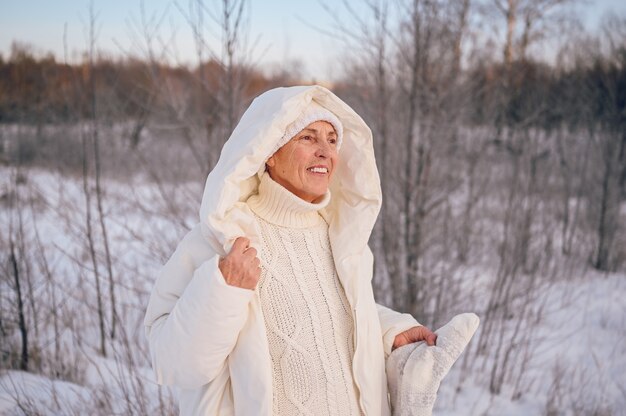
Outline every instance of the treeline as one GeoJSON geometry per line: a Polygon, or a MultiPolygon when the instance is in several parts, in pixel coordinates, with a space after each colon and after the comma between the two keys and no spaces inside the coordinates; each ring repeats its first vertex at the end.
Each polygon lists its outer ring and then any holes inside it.
{"type": "Polygon", "coordinates": [[[471,86],[471,95],[474,99],[473,104],[469,109],[471,122],[480,125],[503,125],[510,126],[522,123],[526,126],[551,129],[566,125],[577,129],[592,119],[605,127],[623,131],[626,126],[626,50],[623,45],[610,56],[591,56],[571,67],[560,68],[537,61],[526,59],[513,62],[510,66],[500,63],[479,66],[468,71],[467,79],[471,86]]]}
{"type": "MultiPolygon", "coordinates": [[[[97,58],[91,63],[86,56],[81,64],[67,64],[59,61],[51,54],[41,56],[35,53],[29,45],[14,43],[10,54],[6,60],[0,54],[0,123],[23,123],[30,124],[75,122],[92,118],[91,91],[95,91],[99,103],[106,104],[108,118],[121,121],[146,117],[147,112],[167,106],[161,82],[166,82],[174,92],[188,97],[187,107],[193,114],[216,114],[224,110],[213,97],[218,91],[226,70],[219,62],[211,60],[192,68],[131,58],[123,59],[97,58]]],[[[269,88],[285,81],[284,77],[267,77],[258,70],[242,67],[235,68],[239,76],[247,81],[241,95],[252,97],[269,88]]]]}
{"type": "MultiPolygon", "coordinates": [[[[164,79],[178,90],[189,93],[189,111],[212,113],[221,111],[211,107],[216,104],[204,90],[208,88],[217,93],[224,69],[217,61],[210,61],[194,68],[147,62],[139,59],[99,59],[90,67],[88,60],[81,64],[67,64],[60,62],[51,54],[37,56],[28,45],[14,44],[10,56],[5,60],[0,54],[0,123],[27,123],[31,124],[80,121],[91,117],[89,83],[93,77],[98,96],[107,102],[107,106],[116,110],[114,114],[120,121],[144,116],[148,106],[157,107],[165,103],[158,98],[163,87],[154,81],[164,79]],[[203,87],[198,90],[199,81],[203,87]]],[[[467,122],[474,125],[513,124],[521,122],[543,128],[553,128],[566,123],[574,127],[579,127],[584,119],[593,119],[623,131],[626,125],[626,50],[617,50],[613,56],[598,56],[570,68],[558,69],[542,62],[529,59],[515,61],[508,66],[500,62],[482,62],[465,70],[465,86],[459,86],[472,97],[472,104],[465,113],[467,122]]],[[[247,82],[243,95],[250,98],[276,85],[295,83],[294,79],[283,73],[277,77],[268,77],[254,69],[239,68],[247,82]]],[[[435,89],[424,92],[437,95],[437,85],[424,85],[435,89]]],[[[344,83],[340,81],[337,88],[341,89],[344,83]]]]}

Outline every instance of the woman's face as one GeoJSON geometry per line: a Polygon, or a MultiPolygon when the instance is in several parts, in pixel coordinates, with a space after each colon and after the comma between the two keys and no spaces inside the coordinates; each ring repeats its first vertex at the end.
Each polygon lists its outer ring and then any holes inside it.
{"type": "Polygon", "coordinates": [[[309,202],[316,202],[327,193],[331,178],[338,164],[337,141],[337,135],[332,125],[325,121],[317,121],[310,124],[297,134],[268,159],[266,163],[271,178],[297,196],[309,202]]]}

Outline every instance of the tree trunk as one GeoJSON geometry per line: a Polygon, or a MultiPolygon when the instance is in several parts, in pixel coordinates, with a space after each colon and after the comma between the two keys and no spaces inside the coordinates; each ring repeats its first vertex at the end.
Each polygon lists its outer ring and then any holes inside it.
{"type": "Polygon", "coordinates": [[[28,330],[26,326],[24,310],[24,304],[22,296],[19,272],[18,265],[16,257],[14,244],[12,238],[10,240],[10,259],[13,271],[15,285],[18,305],[18,324],[21,336],[22,346],[21,350],[20,369],[24,371],[28,371],[29,356],[28,351],[28,330]]]}
{"type": "Polygon", "coordinates": [[[514,58],[514,37],[516,24],[517,14],[517,0],[508,0],[508,6],[506,10],[507,32],[506,37],[506,41],[504,51],[504,59],[506,67],[510,68],[514,58]]]}

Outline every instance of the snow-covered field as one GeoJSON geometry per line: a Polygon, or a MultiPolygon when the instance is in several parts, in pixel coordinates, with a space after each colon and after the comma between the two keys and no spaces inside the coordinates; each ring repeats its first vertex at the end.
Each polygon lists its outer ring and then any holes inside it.
{"type": "MultiPolygon", "coordinates": [[[[99,351],[100,339],[93,263],[86,242],[85,200],[81,180],[39,170],[25,170],[15,199],[13,192],[14,170],[0,169],[0,226],[3,230],[0,245],[3,263],[0,300],[1,324],[0,415],[176,414],[173,393],[154,384],[141,322],[155,274],[185,232],[196,220],[202,183],[157,186],[131,179],[125,182],[106,181],[104,189],[104,212],[113,265],[118,322],[114,340],[107,336],[105,357],[99,351]],[[21,296],[29,335],[29,372],[18,370],[21,347],[15,286],[9,260],[9,235],[13,236],[22,278],[21,296]]],[[[515,303],[509,315],[497,323],[499,338],[489,337],[491,343],[512,341],[510,360],[515,359],[498,394],[489,389],[495,359],[489,351],[496,345],[488,345],[486,352],[476,350],[486,325],[487,290],[497,271],[489,262],[476,263],[463,270],[464,285],[471,287],[460,308],[477,313],[483,321],[469,347],[442,383],[434,414],[440,415],[626,415],[626,273],[596,273],[580,258],[547,282],[537,286],[519,336],[510,335],[516,330],[515,303]],[[474,282],[466,276],[481,276],[474,282]]],[[[92,193],[92,224],[107,333],[110,334],[109,285],[105,264],[105,251],[92,193]]]]}
{"type": "MultiPolygon", "coordinates": [[[[488,374],[480,374],[478,367],[472,370],[464,380],[460,381],[460,362],[455,366],[442,384],[434,414],[448,415],[626,415],[626,306],[626,278],[624,274],[604,275],[598,274],[581,277],[572,276],[570,280],[560,282],[552,287],[547,295],[547,307],[543,320],[533,325],[533,331],[523,335],[529,338],[535,353],[527,365],[527,372],[524,376],[528,389],[518,400],[511,400],[506,394],[492,395],[484,381],[488,374]]],[[[480,328],[472,342],[476,342],[480,334],[480,328]]]]}

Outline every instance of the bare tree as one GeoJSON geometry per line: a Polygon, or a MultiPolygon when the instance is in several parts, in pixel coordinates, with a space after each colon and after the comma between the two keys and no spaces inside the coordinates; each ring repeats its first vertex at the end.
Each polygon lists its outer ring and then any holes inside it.
{"type": "Polygon", "coordinates": [[[564,18],[562,14],[563,6],[573,3],[577,0],[492,0],[493,5],[500,15],[504,17],[506,24],[506,32],[503,50],[503,59],[506,67],[510,68],[514,60],[525,59],[528,48],[532,43],[546,36],[548,30],[553,30],[557,24],[564,18]]]}
{"type": "Polygon", "coordinates": [[[21,337],[21,350],[20,369],[27,371],[29,367],[28,336],[28,330],[26,325],[24,301],[21,286],[21,279],[18,266],[18,261],[16,256],[15,247],[12,237],[10,237],[9,246],[10,244],[10,261],[15,285],[15,289],[17,300],[18,323],[21,337]]]}
{"type": "MultiPolygon", "coordinates": [[[[94,231],[92,227],[92,211],[91,192],[89,181],[90,176],[88,139],[91,139],[94,150],[97,149],[98,131],[95,76],[94,72],[94,59],[96,43],[96,16],[91,2],[89,10],[89,27],[88,43],[89,47],[88,76],[90,112],[90,123],[89,132],[81,132],[83,156],[83,189],[85,200],[85,220],[86,234],[91,261],[95,280],[96,292],[97,310],[100,334],[100,352],[103,356],[107,356],[106,345],[106,332],[105,315],[98,258],[96,252],[96,244],[94,236],[94,231]]],[[[95,175],[98,179],[99,172],[95,175]]]]}

